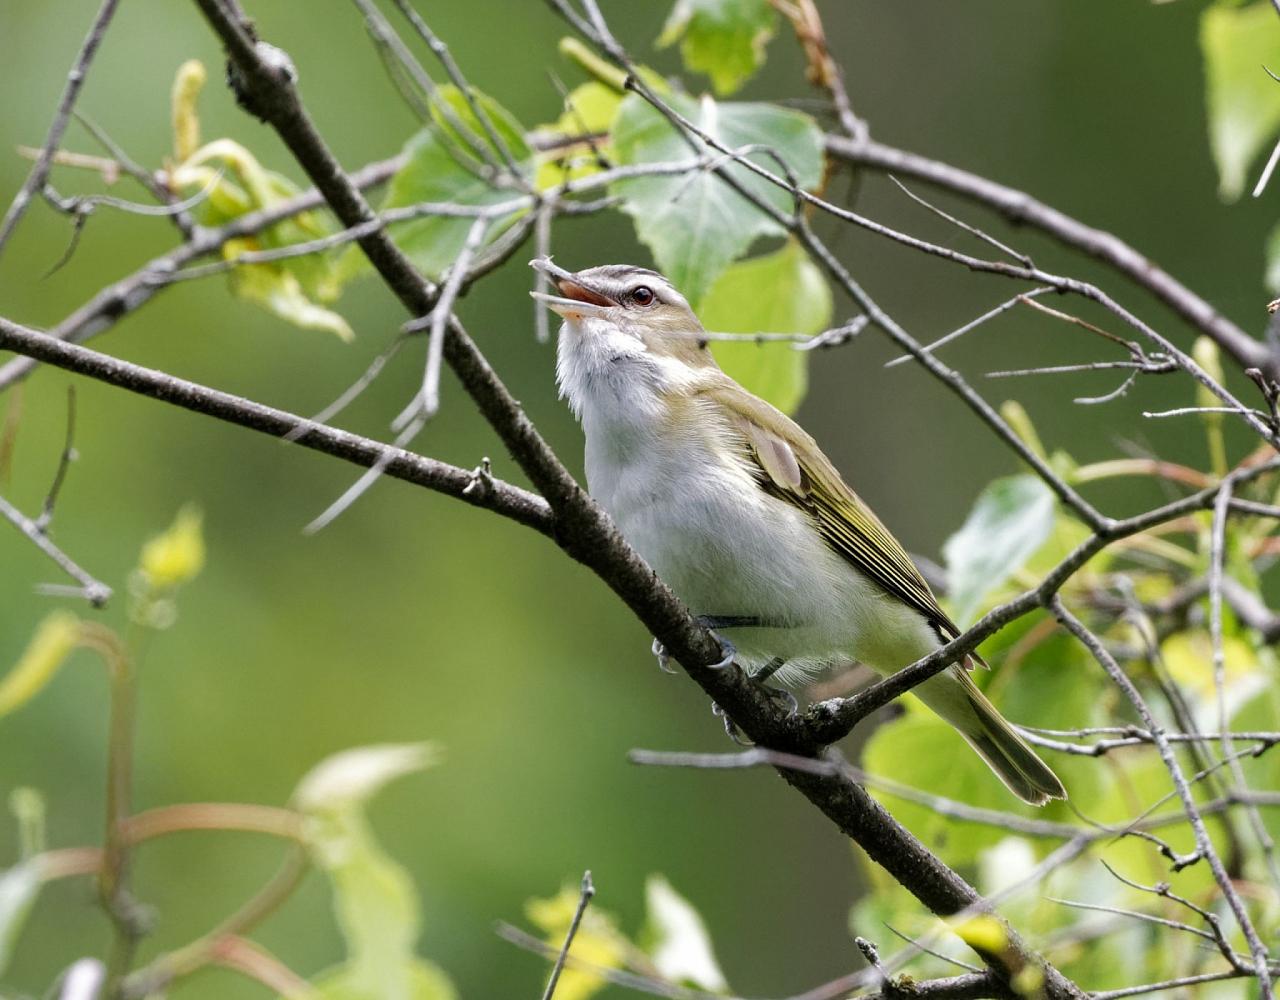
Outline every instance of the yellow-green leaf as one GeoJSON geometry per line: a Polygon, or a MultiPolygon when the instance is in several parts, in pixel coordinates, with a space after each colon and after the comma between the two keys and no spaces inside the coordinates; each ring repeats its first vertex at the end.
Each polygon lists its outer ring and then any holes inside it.
{"type": "MultiPolygon", "coordinates": [[[[757,333],[818,334],[830,323],[833,306],[831,292],[822,275],[796,243],[790,241],[778,251],[732,264],[716,281],[700,307],[699,314],[707,331],[749,334],[757,333]]],[[[797,351],[793,343],[712,341],[710,347],[720,366],[747,389],[787,413],[794,413],[806,394],[809,352],[797,351]]]]}
{"type": "MultiPolygon", "coordinates": [[[[605,969],[621,968],[632,945],[618,929],[614,917],[593,905],[586,910],[568,953],[585,964],[605,969]]],[[[566,885],[554,898],[529,900],[524,908],[530,921],[541,930],[548,945],[558,950],[562,945],[578,905],[580,893],[579,887],[566,885]]],[[[606,986],[608,981],[594,971],[566,966],[561,974],[556,991],[556,1000],[587,1000],[606,986]]]]}
{"type": "Polygon", "coordinates": [[[172,525],[165,531],[149,540],[142,549],[139,566],[149,585],[154,591],[168,591],[188,582],[202,571],[205,560],[205,548],[202,529],[202,514],[195,505],[188,504],[179,510],[172,525]]]}
{"type": "Polygon", "coordinates": [[[18,662],[0,682],[0,716],[8,714],[24,705],[38,694],[53,678],[80,640],[80,620],[71,612],[60,610],[51,613],[41,622],[18,662]]]}

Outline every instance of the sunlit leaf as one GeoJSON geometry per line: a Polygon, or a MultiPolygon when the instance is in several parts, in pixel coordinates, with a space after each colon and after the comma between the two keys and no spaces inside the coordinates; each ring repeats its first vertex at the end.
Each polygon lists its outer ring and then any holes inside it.
{"type": "Polygon", "coordinates": [[[79,643],[80,637],[80,620],[71,612],[60,610],[51,613],[42,621],[16,664],[0,681],[0,717],[10,713],[24,705],[42,691],[79,643]]]}
{"type": "MultiPolygon", "coordinates": [[[[662,270],[696,307],[728,264],[745,253],[758,236],[782,235],[783,229],[708,169],[683,174],[634,178],[616,182],[611,189],[623,198],[625,211],[632,215],[640,239],[651,249],[662,270]]],[[[706,96],[700,101],[673,94],[667,98],[675,109],[733,150],[751,144],[764,144],[777,152],[789,165],[799,184],[807,189],[818,184],[822,169],[822,134],[812,119],[801,113],[766,104],[718,103],[706,96]]],[[[665,117],[636,94],[624,99],[613,133],[618,160],[624,164],[683,162],[708,150],[700,143],[695,151],[665,117]]],[[[731,176],[767,203],[787,214],[794,208],[790,195],[737,163],[730,168],[731,176]]],[[[779,166],[763,153],[752,153],[748,157],[777,174],[779,166]]]]}
{"type": "Polygon", "coordinates": [[[599,171],[612,155],[610,133],[623,99],[622,93],[609,85],[593,79],[574,88],[565,98],[565,110],[558,120],[544,129],[548,134],[555,137],[558,145],[553,151],[540,155],[535,184],[540,191],[563,184],[569,180],[588,176],[599,171]]]}
{"type": "MultiPolygon", "coordinates": [[[[1213,646],[1207,630],[1189,630],[1172,634],[1161,643],[1161,655],[1172,679],[1189,695],[1188,701],[1198,724],[1207,729],[1218,729],[1218,690],[1215,678],[1213,646]]],[[[1223,694],[1228,718],[1271,682],[1252,646],[1244,639],[1234,636],[1223,636],[1223,694]]]]}
{"type": "Polygon", "coordinates": [[[702,917],[688,901],[674,890],[666,878],[660,875],[651,875],[646,881],[646,901],[648,953],[656,968],[666,980],[712,992],[727,992],[728,985],[713,952],[710,937],[702,917]]]}
{"type": "Polygon", "coordinates": [[[738,90],[764,63],[766,44],[774,33],[777,17],[770,0],[677,0],[662,31],[658,44],[664,46],[680,41],[681,54],[686,68],[708,74],[717,93],[723,96],[738,90]]]}
{"type": "MultiPolygon", "coordinates": [[[[483,166],[475,151],[483,148],[496,158],[500,155],[456,87],[440,87],[433,106],[434,122],[411,138],[405,148],[406,164],[393,176],[380,210],[426,203],[449,203],[477,208],[511,201],[520,194],[516,189],[498,187],[482,174],[483,166]]],[[[437,279],[456,257],[465,244],[474,219],[465,217],[426,216],[393,224],[387,231],[421,272],[437,279]]],[[[516,119],[495,101],[479,92],[474,95],[526,177],[534,174],[533,154],[516,119]]],[[[371,268],[362,250],[353,246],[342,254],[325,297],[333,297],[350,278],[369,272],[371,268]]],[[[491,222],[485,240],[499,233],[516,217],[517,212],[491,222]]]]}
{"type": "Polygon", "coordinates": [[[974,620],[987,595],[997,588],[1024,564],[1049,536],[1054,522],[1054,495],[1039,477],[1027,474],[996,480],[984,489],[961,529],[948,539],[944,547],[948,578],[948,590],[955,619],[963,626],[974,620]]]}
{"type": "MultiPolygon", "coordinates": [[[[172,107],[175,147],[180,160],[170,172],[169,185],[188,194],[203,193],[205,197],[197,211],[204,226],[220,226],[247,213],[272,207],[299,194],[297,186],[281,175],[266,169],[246,147],[229,139],[218,139],[197,148],[200,127],[195,104],[203,83],[203,65],[193,61],[180,68],[173,90],[172,107]]],[[[332,287],[332,258],[320,253],[301,255],[275,262],[239,266],[229,271],[229,284],[233,294],[261,306],[297,327],[329,331],[348,341],[353,337],[351,329],[343,318],[311,301],[324,288],[332,287]]],[[[220,248],[224,259],[232,260],[247,251],[278,249],[330,234],[333,226],[317,212],[300,213],[263,230],[251,238],[229,240],[220,248]]]]}
{"type": "Polygon", "coordinates": [[[1243,6],[1224,2],[1211,3],[1201,15],[1200,43],[1205,66],[1207,111],[1211,150],[1219,173],[1220,195],[1233,200],[1244,190],[1249,165],[1280,129],[1280,84],[1268,77],[1264,66],[1280,72],[1280,24],[1270,0],[1259,0],[1243,6]]]}
{"type": "Polygon", "coordinates": [[[306,816],[304,835],[316,864],[330,879],[337,919],[347,948],[347,961],[317,977],[315,984],[322,995],[333,1000],[454,1000],[456,994],[450,981],[440,969],[416,955],[415,948],[420,928],[418,895],[408,872],[381,849],[362,811],[368,800],[389,781],[427,766],[436,755],[427,743],[361,747],[332,756],[317,766],[300,782],[293,801],[306,816]]]}
{"type": "MultiPolygon", "coordinates": [[[[569,954],[584,964],[606,969],[619,969],[632,945],[618,929],[614,916],[593,905],[584,912],[581,923],[572,943],[569,954]]],[[[525,905],[526,916],[543,934],[548,945],[558,950],[562,946],[580,899],[580,888],[566,885],[556,896],[546,899],[531,899],[525,905]]],[[[561,974],[555,995],[557,1000],[588,1000],[607,985],[607,981],[595,972],[582,968],[566,967],[561,974]]]]}
{"type": "MultiPolygon", "coordinates": [[[[821,332],[830,322],[833,307],[831,292],[822,275],[796,243],[790,242],[774,253],[734,263],[720,275],[701,305],[700,316],[706,329],[716,332],[743,333],[789,333],[811,335],[821,332]]],[[[714,341],[709,345],[720,366],[743,386],[785,412],[794,413],[806,393],[809,352],[798,351],[788,342],[763,343],[714,341]]]]}

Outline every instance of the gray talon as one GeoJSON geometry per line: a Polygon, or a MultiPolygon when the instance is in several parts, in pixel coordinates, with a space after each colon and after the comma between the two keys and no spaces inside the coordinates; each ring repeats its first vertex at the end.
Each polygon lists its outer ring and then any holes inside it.
{"type": "Polygon", "coordinates": [[[768,698],[784,707],[787,715],[792,716],[798,712],[798,702],[796,698],[791,692],[784,689],[769,687],[766,683],[786,662],[781,658],[775,658],[751,675],[752,680],[759,684],[768,698]]]}
{"type": "Polygon", "coordinates": [[[713,664],[708,665],[708,669],[717,670],[725,669],[732,666],[737,653],[736,646],[726,638],[716,634],[715,637],[720,645],[723,658],[719,661],[713,664]]]}
{"type": "Polygon", "coordinates": [[[670,665],[671,658],[664,645],[655,637],[651,647],[653,655],[657,658],[659,668],[664,672],[673,674],[678,672],[670,665]]]}
{"type": "Polygon", "coordinates": [[[727,736],[737,744],[744,747],[751,747],[756,745],[744,736],[739,728],[718,704],[713,702],[711,707],[714,715],[722,718],[727,736]]]}

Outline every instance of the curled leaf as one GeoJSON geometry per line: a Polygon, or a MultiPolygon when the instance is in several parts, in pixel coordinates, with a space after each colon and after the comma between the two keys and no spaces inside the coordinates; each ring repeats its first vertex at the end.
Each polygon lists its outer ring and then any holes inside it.
{"type": "Polygon", "coordinates": [[[60,610],[51,613],[41,622],[27,647],[15,666],[0,682],[0,716],[6,715],[24,705],[38,694],[50,681],[80,641],[80,620],[72,613],[60,610]]]}
{"type": "Polygon", "coordinates": [[[200,126],[197,107],[198,98],[207,80],[207,72],[201,60],[192,59],[183,63],[176,75],[171,94],[171,112],[174,137],[174,149],[176,160],[181,163],[191,157],[200,146],[200,126]]]}

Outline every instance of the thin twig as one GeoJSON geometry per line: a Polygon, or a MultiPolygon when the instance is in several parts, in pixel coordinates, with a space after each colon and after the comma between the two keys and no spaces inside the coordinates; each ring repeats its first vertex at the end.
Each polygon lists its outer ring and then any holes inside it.
{"type": "Polygon", "coordinates": [[[552,1000],[569,951],[586,909],[595,893],[590,870],[587,870],[583,875],[578,903],[566,934],[565,939],[552,969],[541,1000],[552,1000]]]}
{"type": "Polygon", "coordinates": [[[91,575],[59,548],[48,536],[36,520],[29,518],[6,500],[0,496],[0,516],[11,523],[34,544],[77,582],[82,596],[94,607],[103,607],[113,594],[112,589],[91,575]]]}
{"type": "Polygon", "coordinates": [[[76,101],[87,76],[90,65],[117,8],[119,0],[104,0],[76,57],[68,74],[66,83],[40,155],[0,223],[0,254],[34,196],[44,188],[54,157],[67,127],[76,101]]]}
{"type": "Polygon", "coordinates": [[[1183,772],[1170,744],[1158,727],[1144,698],[1099,640],[1055,597],[1051,603],[1051,609],[1060,622],[1081,642],[1126,697],[1142,719],[1144,725],[1153,736],[1162,760],[1173,781],[1195,839],[1198,852],[1207,860],[1214,877],[1248,944],[1261,997],[1265,1000],[1273,998],[1267,951],[1213,844],[1183,772]]]}

